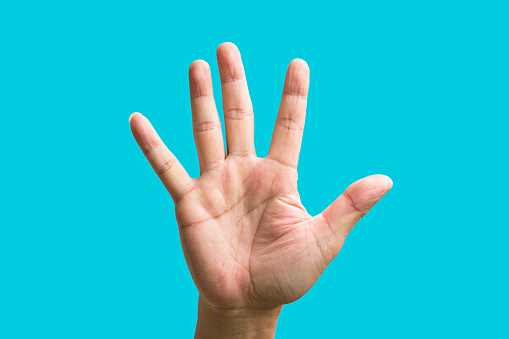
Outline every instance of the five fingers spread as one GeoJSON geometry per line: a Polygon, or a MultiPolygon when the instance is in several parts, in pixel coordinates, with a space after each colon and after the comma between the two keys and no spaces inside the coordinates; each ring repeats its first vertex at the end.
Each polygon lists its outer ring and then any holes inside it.
{"type": "MultiPolygon", "coordinates": [[[[229,156],[255,156],[253,111],[240,54],[236,46],[231,43],[222,43],[217,50],[217,56],[222,88],[226,136],[229,156]]],[[[281,102],[275,125],[268,158],[291,167],[297,168],[305,120],[309,80],[309,69],[305,61],[296,58],[290,64],[287,71],[281,102]]],[[[222,165],[225,159],[225,153],[221,125],[214,99],[209,65],[204,60],[197,60],[189,67],[189,80],[194,134],[200,165],[201,172],[222,165]]],[[[337,254],[346,236],[355,224],[392,186],[391,178],[381,175],[374,175],[355,182],[333,203],[312,221],[318,224],[316,231],[320,234],[328,234],[326,238],[332,235],[335,240],[332,252],[337,254]]],[[[130,119],[132,133],[150,163],[174,199],[179,199],[194,182],[179,162],[163,143],[148,120],[139,113],[134,113],[130,119]]]]}
{"type": "Polygon", "coordinates": [[[228,158],[225,151],[221,124],[214,99],[210,67],[204,60],[197,60],[189,66],[189,84],[194,137],[202,176],[198,179],[192,179],[177,159],[164,144],[149,121],[139,113],[133,113],[129,119],[132,133],[143,153],[175,201],[176,213],[184,253],[202,301],[199,312],[213,310],[214,321],[206,324],[213,326],[221,311],[227,311],[228,328],[233,317],[245,318],[245,310],[254,311],[257,319],[253,326],[258,326],[266,311],[274,310],[269,315],[278,315],[282,304],[294,301],[304,294],[316,281],[327,265],[338,253],[351,229],[392,187],[391,179],[383,175],[370,176],[354,182],[330,205],[319,215],[311,217],[303,207],[296,189],[296,174],[305,121],[310,72],[307,63],[300,59],[293,60],[288,67],[280,105],[267,158],[263,160],[255,158],[253,110],[240,53],[233,43],[223,43],[216,49],[221,83],[228,158]]]}

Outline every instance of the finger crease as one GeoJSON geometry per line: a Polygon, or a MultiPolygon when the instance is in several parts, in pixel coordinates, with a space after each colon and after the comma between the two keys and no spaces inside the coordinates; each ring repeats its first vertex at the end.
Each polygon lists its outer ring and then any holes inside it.
{"type": "Polygon", "coordinates": [[[282,161],[278,159],[272,158],[268,156],[264,159],[266,159],[277,162],[278,163],[284,166],[292,168],[296,170],[298,168],[295,166],[293,166],[289,164],[287,164],[282,161]]]}
{"type": "Polygon", "coordinates": [[[278,125],[279,125],[288,130],[304,131],[304,128],[300,122],[293,118],[288,118],[278,117],[276,121],[278,125]]]}
{"type": "Polygon", "coordinates": [[[252,110],[237,108],[230,108],[232,109],[227,109],[224,113],[224,115],[225,119],[232,120],[238,120],[253,119],[253,114],[252,110]]]}
{"type": "Polygon", "coordinates": [[[366,212],[357,207],[353,200],[347,192],[347,190],[345,190],[343,194],[344,198],[346,199],[346,203],[351,206],[354,210],[362,215],[365,215],[366,213],[366,212]]]}
{"type": "Polygon", "coordinates": [[[178,162],[176,158],[173,158],[168,160],[161,166],[160,166],[158,171],[157,172],[158,174],[162,174],[165,172],[169,170],[178,162]]]}
{"type": "Polygon", "coordinates": [[[198,95],[192,96],[191,97],[192,100],[207,99],[215,97],[212,95],[214,94],[202,94],[198,95]]]}
{"type": "Polygon", "coordinates": [[[304,95],[296,92],[290,91],[282,93],[286,96],[293,97],[303,100],[307,101],[307,95],[304,95]]]}
{"type": "Polygon", "coordinates": [[[205,121],[195,125],[195,129],[194,127],[195,132],[204,132],[218,129],[220,125],[216,122],[212,121],[205,121]]]}
{"type": "Polygon", "coordinates": [[[223,79],[221,79],[221,83],[228,83],[241,81],[245,81],[247,79],[244,77],[236,77],[234,76],[229,78],[223,79]]]}
{"type": "Polygon", "coordinates": [[[162,144],[162,141],[160,140],[155,143],[151,145],[142,152],[145,154],[147,154],[154,149],[158,147],[162,144]]]}
{"type": "Polygon", "coordinates": [[[179,203],[186,195],[193,191],[196,186],[195,182],[196,181],[192,180],[190,182],[183,187],[181,191],[177,194],[176,195],[174,199],[175,204],[179,203]]]}

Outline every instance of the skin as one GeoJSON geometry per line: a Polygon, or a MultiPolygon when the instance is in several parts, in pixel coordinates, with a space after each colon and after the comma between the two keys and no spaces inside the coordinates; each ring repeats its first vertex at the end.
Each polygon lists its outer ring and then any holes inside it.
{"type": "Polygon", "coordinates": [[[289,65],[269,153],[266,158],[257,158],[254,146],[254,116],[240,53],[233,43],[223,43],[216,49],[222,89],[225,129],[228,153],[225,153],[221,126],[213,96],[210,68],[205,61],[199,60],[192,63],[189,69],[190,88],[194,135],[200,164],[200,178],[190,178],[183,167],[163,143],[148,120],[138,112],[129,118],[133,135],[148,160],[173,198],[183,251],[190,271],[199,292],[198,319],[196,338],[270,338],[274,336],[277,318],[283,305],[297,300],[309,290],[339,251],[350,230],[392,186],[391,178],[381,175],[369,176],[352,184],[329,206],[319,215],[311,216],[302,205],[297,188],[297,166],[303,132],[309,83],[309,69],[305,61],[296,58],[289,65]]]}

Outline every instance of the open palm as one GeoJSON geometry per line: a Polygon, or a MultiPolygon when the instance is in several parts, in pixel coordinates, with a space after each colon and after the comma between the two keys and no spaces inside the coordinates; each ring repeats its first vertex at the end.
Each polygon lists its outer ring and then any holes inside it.
{"type": "Polygon", "coordinates": [[[210,69],[204,61],[194,61],[189,70],[190,86],[194,133],[200,164],[201,174],[198,179],[192,179],[173,155],[164,145],[146,118],[138,113],[132,115],[130,121],[133,134],[142,150],[174,200],[183,249],[190,271],[200,293],[200,298],[209,305],[223,309],[249,308],[256,309],[268,309],[297,300],[308,291],[340,249],[348,233],[359,219],[392,187],[392,181],[384,175],[374,175],[355,182],[333,203],[320,214],[314,217],[308,214],[301,202],[297,189],[297,166],[304,125],[309,78],[309,70],[304,60],[296,59],[289,66],[269,153],[266,158],[257,158],[254,147],[254,124],[252,106],[249,95],[244,70],[238,49],[231,42],[218,46],[217,55],[222,87],[224,116],[228,155],[225,154],[221,125],[213,97],[210,69]]]}

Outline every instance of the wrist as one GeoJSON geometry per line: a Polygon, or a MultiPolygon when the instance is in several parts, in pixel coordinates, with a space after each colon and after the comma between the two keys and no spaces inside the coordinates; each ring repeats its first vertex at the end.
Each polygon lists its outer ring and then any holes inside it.
{"type": "Polygon", "coordinates": [[[226,309],[219,309],[214,307],[206,302],[200,297],[198,303],[198,319],[196,328],[195,339],[218,338],[254,338],[259,339],[274,338],[277,320],[282,308],[282,305],[271,309],[256,309],[248,308],[226,309]]]}

